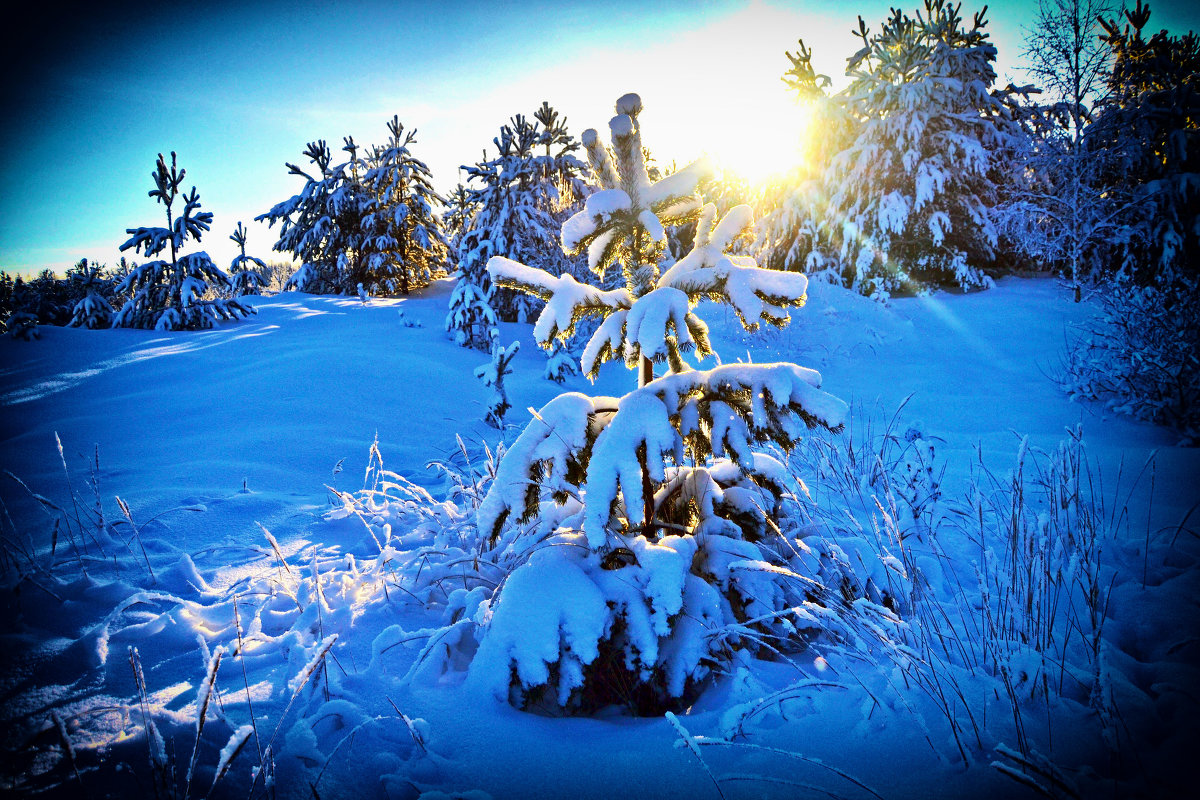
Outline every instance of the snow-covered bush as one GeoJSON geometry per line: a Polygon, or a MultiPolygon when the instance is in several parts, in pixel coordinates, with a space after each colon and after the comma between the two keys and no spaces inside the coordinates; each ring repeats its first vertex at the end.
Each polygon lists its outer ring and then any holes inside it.
{"type": "Polygon", "coordinates": [[[1160,279],[1145,287],[1127,281],[1098,289],[1099,313],[1081,325],[1068,339],[1061,382],[1072,397],[1103,402],[1116,411],[1175,428],[1193,439],[1200,434],[1200,309],[1196,301],[1200,294],[1200,278],[1182,275],[1160,279]]]}
{"type": "Polygon", "coordinates": [[[490,601],[473,603],[461,622],[475,625],[470,678],[517,705],[585,712],[614,703],[642,713],[680,706],[696,696],[716,669],[739,650],[768,651],[797,630],[790,619],[807,586],[783,566],[790,544],[774,523],[796,490],[779,461],[764,451],[768,445],[787,450],[809,427],[840,428],[846,404],[820,390],[820,375],[792,364],[733,364],[696,372],[684,362],[684,352],[713,355],[705,324],[692,310],[702,298],[731,304],[745,327],[788,322],[788,308],[805,303],[805,276],[759,269],[750,258],[727,255],[731,243],[753,226],[749,207],[734,208],[721,221],[693,192],[709,167],[699,162],[652,183],[647,173],[638,116],[643,106],[638,95],[625,95],[616,103],[611,151],[591,129],[582,138],[600,189],[563,225],[562,246],[569,252],[584,252],[598,277],[618,264],[624,286],[606,291],[495,255],[488,263],[488,274],[499,285],[536,294],[547,302],[534,328],[542,346],[567,338],[587,315],[601,320],[584,351],[582,371],[594,376],[604,361],[622,360],[639,374],[639,389],[619,399],[566,392],[543,406],[503,457],[476,518],[480,548],[515,567],[490,601]],[[698,220],[692,251],[665,270],[668,225],[698,220]],[[666,373],[655,379],[654,364],[665,362],[666,373]]]}
{"type": "Polygon", "coordinates": [[[68,275],[68,280],[75,282],[75,290],[84,296],[73,307],[71,320],[68,324],[73,327],[85,327],[91,329],[111,327],[115,313],[109,299],[114,294],[114,282],[106,277],[103,265],[88,266],[87,259],[82,259],[68,275]]]}
{"type": "Polygon", "coordinates": [[[194,186],[188,194],[182,194],[179,188],[185,178],[185,170],[177,169],[175,152],[172,159],[169,169],[161,153],[152,176],[155,186],[149,195],[166,207],[167,227],[143,227],[126,230],[132,237],[120,246],[121,252],[132,248],[148,257],[155,257],[169,248],[170,261],[159,259],[135,267],[118,287],[118,292],[131,296],[112,321],[115,327],[153,328],[163,330],[211,328],[217,321],[252,314],[255,310],[234,299],[222,299],[211,296],[216,291],[229,291],[230,283],[228,276],[216,266],[206,252],[201,251],[180,256],[178,252],[190,238],[199,241],[202,234],[211,228],[212,212],[200,212],[199,196],[194,186]],[[182,211],[175,217],[174,202],[181,197],[184,203],[182,211]]]}

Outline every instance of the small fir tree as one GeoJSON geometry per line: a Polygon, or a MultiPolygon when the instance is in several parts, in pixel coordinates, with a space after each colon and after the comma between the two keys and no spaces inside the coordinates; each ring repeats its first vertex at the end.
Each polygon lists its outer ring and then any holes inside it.
{"type": "Polygon", "coordinates": [[[361,240],[360,229],[361,188],[356,180],[357,147],[348,136],[342,149],[352,155],[350,161],[334,165],[332,152],[324,139],[309,143],[303,154],[316,169],[311,175],[299,166],[288,163],[289,173],[304,178],[305,184],[301,191],[254,219],[280,225],[279,237],[273,248],[277,252],[290,253],[301,263],[286,284],[286,288],[318,294],[343,294],[353,291],[355,284],[349,283],[361,240]]]}
{"type": "Polygon", "coordinates": [[[459,244],[462,236],[468,228],[473,207],[472,198],[467,188],[462,183],[458,183],[447,199],[446,206],[447,210],[443,218],[443,223],[449,248],[452,253],[457,253],[459,244]]]}
{"type": "Polygon", "coordinates": [[[72,308],[72,317],[69,325],[73,327],[85,327],[89,329],[107,328],[112,326],[115,313],[108,298],[113,292],[113,282],[104,275],[103,265],[89,265],[85,257],[68,274],[68,280],[74,284],[75,291],[83,296],[72,308]]]}
{"type": "Polygon", "coordinates": [[[512,372],[510,365],[519,350],[519,342],[515,341],[506,348],[499,344],[499,329],[493,328],[491,332],[491,362],[476,368],[474,374],[491,390],[485,420],[491,426],[503,430],[505,414],[511,407],[504,384],[504,377],[512,372]]]}
{"type": "Polygon", "coordinates": [[[571,154],[579,146],[566,130],[565,121],[548,103],[543,103],[532,123],[522,115],[515,115],[493,141],[498,155],[490,160],[485,152],[483,160],[465,169],[472,185],[464,191],[463,204],[471,209],[460,214],[467,221],[458,245],[459,284],[451,298],[446,330],[461,344],[482,349],[487,346],[488,319],[524,320],[538,311],[537,298],[493,286],[483,267],[491,256],[502,252],[557,275],[567,271],[582,275],[579,259],[571,259],[558,248],[557,242],[562,223],[575,210],[587,190],[580,176],[585,165],[571,154]]]}
{"type": "Polygon", "coordinates": [[[266,283],[263,273],[267,268],[265,263],[260,259],[246,255],[245,249],[247,238],[247,233],[240,220],[234,232],[229,238],[238,245],[239,253],[231,263],[230,271],[233,296],[260,295],[266,283]]]}
{"type": "Polygon", "coordinates": [[[637,117],[643,105],[636,94],[617,100],[610,151],[592,129],[582,136],[600,190],[562,228],[562,246],[569,252],[585,252],[598,275],[618,265],[624,286],[606,291],[495,255],[487,269],[497,284],[537,294],[547,302],[534,330],[542,346],[570,334],[587,315],[602,319],[583,353],[583,370],[594,376],[604,361],[617,358],[639,372],[638,389],[618,399],[566,392],[543,407],[505,454],[477,516],[482,548],[534,553],[509,576],[483,616],[470,676],[517,705],[550,705],[577,712],[621,702],[642,713],[675,707],[692,699],[718,664],[729,662],[732,648],[758,649],[759,633],[719,643],[706,633],[717,627],[748,625],[768,637],[787,635],[778,615],[799,598],[797,585],[783,579],[781,545],[769,530],[790,485],[784,469],[761,446],[791,447],[807,427],[840,428],[846,404],[821,391],[818,373],[789,364],[734,364],[700,372],[687,367],[682,354],[712,355],[705,324],[692,311],[702,297],[731,304],[746,328],[787,322],[788,308],[804,304],[806,277],[758,268],[750,258],[727,255],[731,243],[753,225],[749,207],[734,207],[721,221],[693,192],[709,168],[700,162],[653,182],[648,175],[637,117]],[[697,220],[694,247],[668,269],[666,225],[697,220]],[[652,364],[666,362],[666,373],[655,380],[652,364]]]}
{"type": "Polygon", "coordinates": [[[179,255],[189,238],[199,241],[202,234],[211,228],[212,213],[200,211],[199,196],[194,186],[186,195],[179,191],[186,172],[176,166],[176,154],[172,151],[170,167],[160,153],[152,177],[155,187],[148,194],[165,207],[167,227],[143,227],[126,230],[132,236],[120,247],[121,251],[132,249],[151,258],[169,250],[170,260],[158,259],[135,267],[118,286],[118,292],[131,296],[114,318],[114,327],[153,328],[159,330],[195,329],[210,328],[218,321],[252,314],[255,310],[234,299],[221,299],[210,296],[216,291],[229,291],[229,277],[216,266],[205,251],[179,255]],[[176,216],[175,202],[180,199],[185,204],[176,216]]]}

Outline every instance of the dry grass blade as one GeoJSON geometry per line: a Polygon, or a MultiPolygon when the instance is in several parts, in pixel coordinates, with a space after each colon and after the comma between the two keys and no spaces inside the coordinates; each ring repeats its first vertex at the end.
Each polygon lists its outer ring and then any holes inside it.
{"type": "Polygon", "coordinates": [[[265,770],[265,764],[273,759],[273,745],[295,701],[318,667],[322,665],[325,658],[333,644],[338,640],[338,634],[334,633],[322,645],[307,665],[289,682],[288,686],[292,689],[292,693],[263,752],[262,766],[256,773],[248,794],[252,797],[259,778],[265,770]]]}
{"type": "Polygon", "coordinates": [[[75,750],[69,738],[64,721],[57,710],[51,710],[51,717],[53,722],[65,755],[70,765],[76,779],[82,787],[82,780],[78,769],[75,750]]]}
{"type": "Polygon", "coordinates": [[[292,573],[281,551],[281,549],[275,537],[261,523],[256,521],[256,525],[263,531],[276,557],[285,570],[290,574],[292,573]]]}
{"type": "Polygon", "coordinates": [[[184,798],[188,796],[197,758],[201,735],[204,728],[207,713],[214,691],[216,675],[225,650],[224,646],[218,646],[213,652],[209,661],[205,677],[198,691],[197,700],[196,735],[186,778],[184,798]]]}
{"type": "Polygon", "coordinates": [[[719,797],[725,800],[725,796],[717,779],[703,758],[696,742],[673,713],[668,711],[664,716],[674,729],[683,745],[693,754],[711,781],[719,797]]]}
{"type": "Polygon", "coordinates": [[[211,796],[217,785],[223,778],[231,767],[232,763],[244,748],[254,730],[253,725],[243,725],[233,732],[225,747],[221,751],[215,776],[207,797],[211,796]]]}
{"type": "Polygon", "coordinates": [[[123,515],[131,526],[140,548],[149,573],[153,583],[158,584],[140,535],[140,531],[137,525],[133,521],[129,507],[118,495],[115,499],[123,515]]]}

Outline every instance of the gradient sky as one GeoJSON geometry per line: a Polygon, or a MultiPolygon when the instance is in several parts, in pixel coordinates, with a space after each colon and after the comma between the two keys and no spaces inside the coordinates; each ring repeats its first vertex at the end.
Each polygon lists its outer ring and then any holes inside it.
{"type": "MultiPolygon", "coordinates": [[[[250,228],[249,253],[269,260],[276,232],[251,219],[300,189],[301,180],[287,174],[284,161],[300,162],[306,142],[324,137],[334,149],[350,134],[362,145],[384,142],[392,114],[420,132],[413,153],[430,164],[437,187],[445,193],[459,180],[458,165],[475,162],[510,115],[533,112],[544,99],[566,114],[571,133],[607,125],[615,98],[631,90],[643,95],[645,140],[660,161],[687,161],[708,147],[766,147],[771,108],[787,99],[780,78],[799,37],[813,48],[815,66],[838,82],[856,41],[849,33],[859,13],[874,28],[896,0],[759,2],[608,0],[604,2],[365,2],[341,4],[292,2],[105,4],[84,11],[47,3],[4,33],[0,131],[0,269],[23,272],[48,267],[61,271],[82,257],[112,264],[128,227],[162,224],[162,209],[147,196],[156,153],[174,150],[215,223],[200,245],[225,269],[235,253],[228,236],[240,219],[250,228]]],[[[1011,0],[989,11],[1002,82],[1017,74],[1024,25],[1031,23],[1035,1],[1011,0]]],[[[1158,0],[1150,26],[1177,32],[1200,28],[1196,3],[1158,0]]]]}

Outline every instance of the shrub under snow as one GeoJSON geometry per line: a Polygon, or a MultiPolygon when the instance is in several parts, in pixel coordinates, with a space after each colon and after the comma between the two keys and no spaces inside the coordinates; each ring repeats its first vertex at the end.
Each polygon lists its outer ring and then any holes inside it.
{"type": "Polygon", "coordinates": [[[1104,402],[1116,411],[1176,428],[1192,438],[1200,431],[1200,309],[1195,302],[1200,293],[1200,280],[1187,275],[1159,280],[1148,286],[1115,283],[1101,290],[1099,313],[1083,325],[1068,343],[1062,380],[1071,396],[1104,402]]]}

